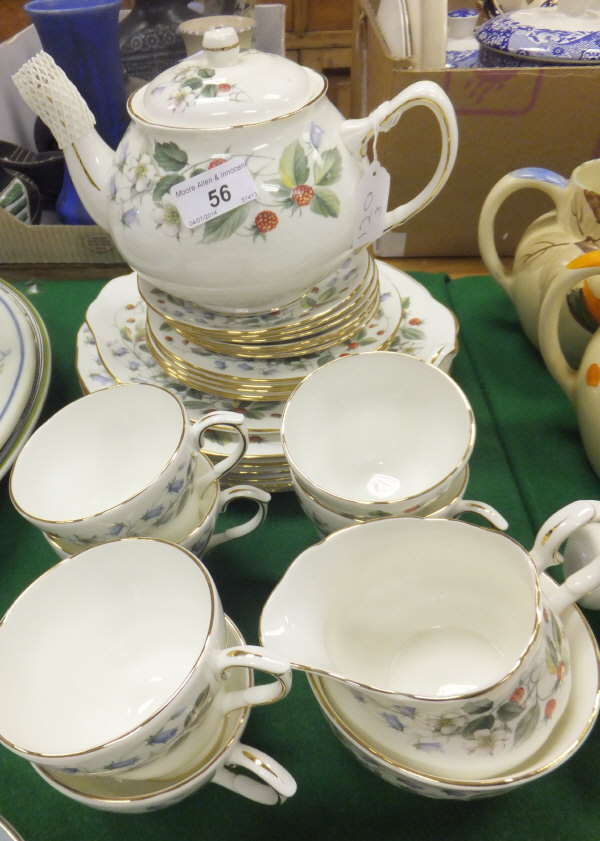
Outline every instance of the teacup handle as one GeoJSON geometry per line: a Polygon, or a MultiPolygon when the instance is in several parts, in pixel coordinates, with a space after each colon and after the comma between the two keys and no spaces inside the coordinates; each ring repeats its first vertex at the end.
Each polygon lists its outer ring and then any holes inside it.
{"type": "Polygon", "coordinates": [[[478,227],[478,242],[480,254],[489,273],[510,296],[515,275],[506,271],[496,248],[495,231],[494,225],[497,213],[505,200],[518,191],[526,189],[537,189],[548,195],[557,208],[564,198],[564,194],[569,182],[562,176],[548,169],[531,167],[514,170],[502,177],[487,194],[480,213],[478,227]]]}
{"type": "Polygon", "coordinates": [[[280,700],[287,695],[291,688],[292,682],[292,673],[289,661],[284,660],[276,655],[272,654],[264,647],[245,644],[224,649],[218,656],[217,668],[221,671],[222,677],[226,679],[229,668],[239,667],[256,670],[273,676],[274,680],[261,684],[254,684],[243,689],[235,690],[225,693],[224,701],[226,713],[243,707],[269,704],[280,700]]]}
{"type": "MultiPolygon", "coordinates": [[[[563,507],[547,520],[538,533],[530,554],[537,569],[540,573],[550,566],[563,562],[558,548],[574,531],[593,522],[600,522],[600,502],[593,500],[581,500],[563,507]]],[[[585,566],[570,575],[549,600],[554,610],[559,613],[586,594],[600,586],[600,555],[585,566]]]]}
{"type": "Polygon", "coordinates": [[[405,112],[416,106],[423,106],[431,110],[437,120],[440,129],[442,145],[440,157],[436,170],[427,185],[411,200],[394,208],[386,213],[383,230],[387,231],[410,219],[426,206],[439,192],[451,174],[456,158],[458,146],[458,129],[455,111],[449,98],[438,84],[427,80],[421,80],[410,85],[390,100],[381,104],[365,118],[344,121],[340,127],[340,134],[343,142],[353,155],[366,156],[369,140],[376,137],[379,131],[387,132],[394,127],[405,112]]]}
{"type": "Polygon", "coordinates": [[[496,509],[480,501],[463,499],[458,501],[452,511],[452,517],[456,517],[462,513],[473,513],[478,515],[485,519],[495,528],[504,532],[508,527],[508,522],[496,509]]]}
{"type": "Polygon", "coordinates": [[[248,534],[258,528],[266,517],[271,495],[259,488],[247,485],[239,485],[219,491],[217,503],[217,514],[222,513],[233,500],[243,498],[252,500],[257,503],[258,509],[254,515],[246,522],[232,527],[222,532],[212,535],[205,549],[207,551],[221,544],[248,534]]]}
{"type": "MultiPolygon", "coordinates": [[[[201,418],[193,424],[192,431],[198,448],[202,450],[202,436],[207,429],[216,426],[223,426],[228,427],[236,434],[237,440],[234,446],[234,450],[219,462],[213,465],[213,469],[206,475],[212,479],[221,477],[236,465],[247,451],[249,444],[249,439],[244,416],[240,413],[224,411],[214,411],[201,418]]],[[[202,477],[201,482],[206,478],[202,477]]]]}
{"type": "Polygon", "coordinates": [[[274,759],[263,752],[240,742],[227,757],[225,764],[219,768],[211,781],[253,801],[266,805],[274,805],[282,803],[296,793],[297,785],[290,773],[274,759]],[[236,768],[242,768],[255,775],[258,779],[252,779],[244,773],[240,773],[236,768]]]}

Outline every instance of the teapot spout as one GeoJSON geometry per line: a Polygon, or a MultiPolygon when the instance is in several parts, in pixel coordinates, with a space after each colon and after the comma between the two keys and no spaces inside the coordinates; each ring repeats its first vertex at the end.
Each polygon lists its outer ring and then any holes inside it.
{"type": "Polygon", "coordinates": [[[76,189],[87,211],[100,227],[107,228],[107,198],[104,187],[114,153],[94,129],[95,119],[87,104],[77,89],[48,53],[40,51],[25,63],[12,77],[14,83],[23,99],[48,127],[65,155],[65,161],[76,189]]]}

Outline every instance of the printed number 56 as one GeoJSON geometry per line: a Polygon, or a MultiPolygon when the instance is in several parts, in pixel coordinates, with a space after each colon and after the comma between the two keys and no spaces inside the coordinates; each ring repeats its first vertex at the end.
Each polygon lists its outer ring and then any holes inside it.
{"type": "Polygon", "coordinates": [[[208,192],[209,204],[213,207],[217,207],[222,202],[228,202],[231,198],[231,194],[228,188],[227,184],[222,184],[218,190],[212,189],[208,192]]]}

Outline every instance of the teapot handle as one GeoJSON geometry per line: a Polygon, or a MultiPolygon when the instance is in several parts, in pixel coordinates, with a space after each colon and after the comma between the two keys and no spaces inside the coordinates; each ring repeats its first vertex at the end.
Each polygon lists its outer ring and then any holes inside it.
{"type": "Polygon", "coordinates": [[[569,181],[562,176],[550,170],[543,168],[528,167],[512,171],[501,178],[486,196],[480,214],[478,226],[478,243],[480,254],[489,273],[510,296],[515,275],[506,271],[496,249],[495,231],[494,227],[496,216],[501,206],[508,197],[520,190],[527,189],[537,189],[548,195],[557,208],[562,200],[569,181]]]}
{"type": "Polygon", "coordinates": [[[406,111],[416,106],[425,106],[434,113],[440,128],[442,145],[440,158],[435,172],[427,185],[411,200],[387,212],[385,217],[384,230],[387,231],[412,218],[434,198],[446,182],[452,171],[456,158],[458,146],[458,129],[455,111],[449,98],[437,83],[424,80],[413,83],[398,94],[391,100],[380,105],[365,118],[345,121],[341,124],[340,130],[341,138],[351,154],[366,158],[368,142],[380,131],[386,132],[393,128],[406,111]]]}
{"type": "Polygon", "coordinates": [[[573,404],[576,400],[578,379],[578,372],[569,365],[562,350],[559,339],[559,317],[565,297],[578,282],[592,275],[600,275],[600,251],[586,253],[574,259],[563,269],[559,271],[550,283],[541,305],[538,324],[538,341],[541,353],[547,368],[573,404]]]}

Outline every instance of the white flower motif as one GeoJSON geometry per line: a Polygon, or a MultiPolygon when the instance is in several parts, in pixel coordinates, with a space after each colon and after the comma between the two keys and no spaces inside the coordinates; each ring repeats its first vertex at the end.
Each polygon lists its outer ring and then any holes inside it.
{"type": "Polygon", "coordinates": [[[170,195],[168,193],[163,196],[160,204],[155,207],[152,213],[153,219],[157,226],[169,237],[174,237],[179,239],[186,238],[191,235],[192,231],[184,225],[180,214],[170,195]]]}
{"type": "Polygon", "coordinates": [[[124,175],[135,190],[141,192],[148,188],[149,184],[157,177],[157,172],[155,164],[151,155],[146,152],[142,152],[138,157],[132,156],[127,158],[124,168],[124,175]]]}
{"type": "Polygon", "coordinates": [[[181,86],[175,90],[169,95],[167,103],[170,110],[176,113],[181,113],[189,106],[193,105],[195,101],[194,89],[186,86],[181,86]]]}

